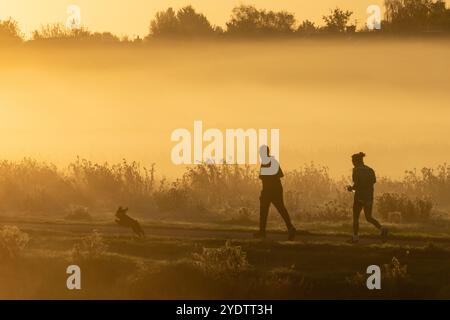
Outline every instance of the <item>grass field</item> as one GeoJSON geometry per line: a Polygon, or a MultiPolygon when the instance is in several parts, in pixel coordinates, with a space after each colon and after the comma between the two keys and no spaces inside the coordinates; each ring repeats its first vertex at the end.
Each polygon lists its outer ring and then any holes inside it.
{"type": "Polygon", "coordinates": [[[447,276],[450,271],[450,235],[445,221],[427,225],[391,225],[393,235],[388,243],[381,243],[367,224],[362,225],[363,239],[359,245],[350,245],[345,242],[350,226],[346,224],[316,223],[303,224],[302,228],[310,230],[311,235],[299,235],[295,241],[284,241],[285,234],[275,228],[266,241],[251,239],[252,227],[219,226],[204,224],[145,222],[147,239],[135,240],[127,230],[105,222],[73,223],[42,221],[11,221],[3,218],[2,225],[17,225],[21,231],[14,229],[8,231],[16,235],[14,243],[2,228],[0,279],[0,299],[26,298],[87,299],[97,298],[108,299],[243,299],[362,298],[390,299],[405,298],[450,298],[450,284],[447,276]],[[369,291],[366,287],[366,267],[376,264],[382,268],[382,289],[369,291]],[[80,265],[82,289],[70,291],[66,287],[66,267],[72,264],[80,265]],[[25,246],[16,246],[18,235],[29,236],[25,246]]]}

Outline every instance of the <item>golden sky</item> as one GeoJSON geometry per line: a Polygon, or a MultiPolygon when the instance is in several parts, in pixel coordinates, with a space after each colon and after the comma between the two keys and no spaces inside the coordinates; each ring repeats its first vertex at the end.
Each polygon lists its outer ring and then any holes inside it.
{"type": "Polygon", "coordinates": [[[42,24],[57,22],[65,22],[67,18],[66,10],[69,5],[74,4],[80,6],[82,23],[90,29],[97,31],[110,31],[119,35],[145,35],[148,31],[149,22],[156,12],[170,7],[177,8],[191,4],[199,11],[207,15],[212,23],[218,25],[224,25],[228,18],[233,7],[240,4],[251,4],[261,8],[285,10],[295,13],[298,20],[309,19],[321,24],[321,17],[332,8],[338,6],[344,9],[352,10],[359,24],[363,24],[367,18],[366,10],[369,4],[382,4],[384,0],[255,0],[251,1],[243,0],[130,0],[124,1],[114,0],[0,0],[0,20],[11,16],[19,22],[21,28],[27,35],[42,24]]]}

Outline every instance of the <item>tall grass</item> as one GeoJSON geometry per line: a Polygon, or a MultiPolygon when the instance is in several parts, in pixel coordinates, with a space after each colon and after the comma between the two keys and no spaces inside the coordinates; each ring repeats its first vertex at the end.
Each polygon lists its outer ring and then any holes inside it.
{"type": "Polygon", "coordinates": [[[95,163],[79,158],[65,169],[61,169],[52,164],[38,161],[28,158],[17,162],[5,161],[0,162],[0,212],[59,213],[70,211],[73,206],[84,206],[94,210],[111,210],[119,204],[126,203],[138,211],[148,210],[153,203],[154,166],[147,170],[135,162],[129,163],[124,160],[122,163],[114,164],[105,163],[101,164],[95,163]]]}
{"type": "MultiPolygon", "coordinates": [[[[69,214],[76,206],[88,208],[90,213],[105,211],[111,212],[119,205],[127,205],[135,212],[147,214],[150,218],[152,213],[181,214],[190,219],[205,217],[231,218],[235,215],[244,212],[249,216],[256,218],[259,204],[260,183],[257,169],[249,166],[203,164],[187,168],[183,175],[176,180],[157,179],[154,164],[149,169],[136,162],[123,161],[119,163],[111,164],[106,162],[101,164],[78,158],[65,168],[59,168],[52,164],[27,158],[20,161],[9,161],[5,160],[0,162],[0,212],[18,212],[36,214],[69,214]]],[[[330,219],[337,220],[345,218],[350,214],[352,195],[345,190],[345,185],[350,182],[344,178],[337,180],[330,177],[327,168],[310,163],[302,166],[295,170],[286,172],[283,181],[287,206],[293,216],[302,219],[330,219]]],[[[397,180],[380,177],[376,187],[378,197],[383,200],[383,194],[389,193],[407,203],[407,199],[427,198],[438,208],[450,207],[450,166],[445,164],[435,168],[407,171],[403,179],[397,180]]]]}

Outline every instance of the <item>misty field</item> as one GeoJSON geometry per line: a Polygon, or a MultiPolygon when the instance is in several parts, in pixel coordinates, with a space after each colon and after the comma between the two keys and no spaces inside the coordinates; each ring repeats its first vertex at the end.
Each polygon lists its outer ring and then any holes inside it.
{"type": "Polygon", "coordinates": [[[3,158],[17,160],[27,156],[65,166],[78,156],[97,162],[120,162],[123,158],[135,160],[149,167],[154,162],[157,166],[157,174],[171,178],[179,176],[185,169],[170,162],[170,153],[174,143],[170,141],[171,132],[179,127],[191,130],[195,119],[203,121],[205,128],[253,128],[280,128],[281,162],[283,168],[292,169],[311,161],[329,168],[331,176],[338,178],[350,175],[349,155],[363,150],[368,156],[367,160],[381,176],[402,177],[404,170],[426,167],[434,167],[449,160],[450,84],[448,80],[450,49],[448,39],[377,39],[345,38],[340,39],[185,42],[156,42],[146,45],[114,45],[92,46],[80,44],[24,44],[15,48],[11,46],[0,52],[0,101],[1,135],[0,148],[3,158]]]}

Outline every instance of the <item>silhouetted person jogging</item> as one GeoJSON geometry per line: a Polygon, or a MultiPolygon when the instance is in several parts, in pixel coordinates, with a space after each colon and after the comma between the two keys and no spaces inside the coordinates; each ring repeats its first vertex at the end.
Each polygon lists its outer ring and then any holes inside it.
{"type": "Polygon", "coordinates": [[[283,198],[283,188],[280,180],[284,175],[278,162],[274,157],[269,155],[269,147],[263,144],[260,148],[261,165],[259,178],[262,180],[262,190],[260,196],[260,229],[255,235],[255,237],[262,238],[266,238],[266,227],[270,204],[274,204],[284,221],[288,230],[288,239],[293,240],[296,234],[296,230],[292,223],[288,212],[285,206],[283,198]]]}
{"type": "Polygon", "coordinates": [[[364,164],[365,153],[361,152],[356,154],[352,155],[352,160],[354,167],[352,176],[353,182],[353,186],[348,186],[347,190],[351,192],[355,190],[353,208],[353,238],[348,242],[355,243],[359,242],[359,219],[361,211],[363,210],[367,221],[372,224],[381,231],[381,236],[384,240],[387,236],[388,232],[387,228],[381,226],[381,225],[372,215],[374,192],[374,185],[376,182],[376,178],[374,170],[364,164]]]}

